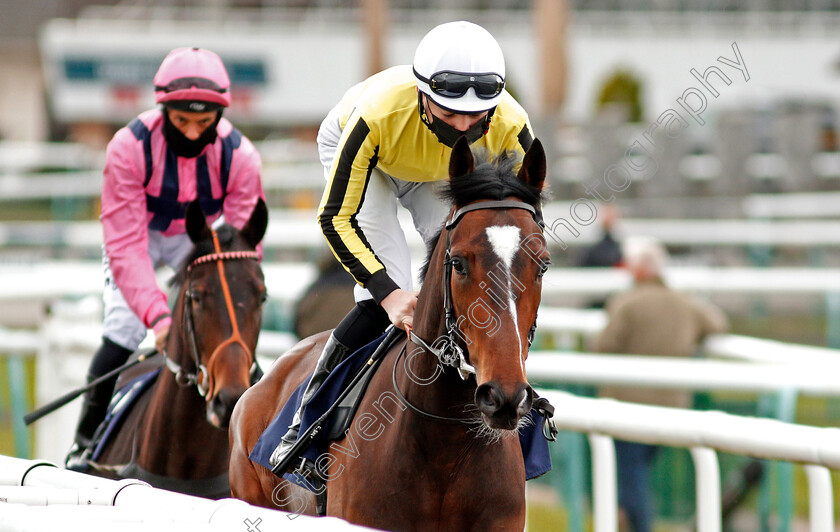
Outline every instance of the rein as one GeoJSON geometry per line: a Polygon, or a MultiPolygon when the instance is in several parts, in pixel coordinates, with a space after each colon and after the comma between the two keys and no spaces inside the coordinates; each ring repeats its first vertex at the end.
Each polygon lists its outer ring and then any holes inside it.
{"type": "Polygon", "coordinates": [[[470,418],[458,418],[441,416],[427,412],[415,406],[404,396],[399,387],[397,380],[397,367],[400,360],[406,352],[406,344],[403,345],[395,361],[392,372],[392,381],[395,392],[401,402],[407,406],[415,413],[421,416],[440,422],[454,424],[470,424],[473,420],[470,418]]]}
{"type": "Polygon", "coordinates": [[[199,257],[189,264],[186,271],[188,275],[194,267],[215,261],[217,265],[218,272],[228,314],[232,328],[231,336],[216,347],[210,356],[207,365],[201,362],[195,331],[191,302],[193,298],[188,281],[184,299],[184,324],[186,329],[190,347],[196,369],[195,373],[186,372],[181,365],[165,355],[165,362],[167,367],[175,376],[176,382],[181,386],[195,385],[200,395],[208,398],[213,396],[210,392],[210,376],[206,366],[211,366],[214,359],[223,348],[234,343],[239,344],[244,350],[247,356],[252,362],[250,370],[252,375],[256,370],[256,361],[251,351],[241,338],[232,298],[225,273],[224,262],[228,260],[235,260],[248,259],[259,260],[259,254],[255,251],[221,251],[217,233],[212,230],[212,235],[215,252],[210,254],[199,257]]]}

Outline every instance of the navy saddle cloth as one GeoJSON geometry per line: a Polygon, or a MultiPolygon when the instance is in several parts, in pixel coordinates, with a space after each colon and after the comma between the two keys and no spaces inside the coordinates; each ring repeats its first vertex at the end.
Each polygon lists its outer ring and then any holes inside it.
{"type": "MultiPolygon", "coordinates": [[[[299,434],[302,434],[328,410],[340,395],[345,386],[368,359],[385,337],[387,333],[349,356],[332,371],[305,409],[299,434]]],[[[542,432],[544,417],[533,408],[529,414],[533,423],[519,431],[519,437],[525,463],[526,479],[535,478],[552,470],[548,444],[542,432]]],[[[283,408],[262,434],[249,456],[250,460],[271,470],[270,457],[291,423],[309,379],[297,388],[283,408]]],[[[322,455],[327,452],[330,441],[328,437],[329,430],[322,430],[314,438],[311,445],[301,453],[301,457],[313,463],[322,455]]],[[[286,473],[284,478],[306,489],[313,490],[313,486],[299,475],[286,473]]]]}
{"type": "Polygon", "coordinates": [[[110,439],[118,429],[136,402],[155,381],[162,368],[157,369],[134,378],[119,389],[111,399],[105,419],[96,432],[92,446],[91,460],[96,461],[100,456],[110,439]]]}

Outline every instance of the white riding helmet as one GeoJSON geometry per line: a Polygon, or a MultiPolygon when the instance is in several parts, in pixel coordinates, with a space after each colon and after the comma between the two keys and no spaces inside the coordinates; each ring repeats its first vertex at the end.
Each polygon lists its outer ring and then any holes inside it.
{"type": "Polygon", "coordinates": [[[426,34],[417,47],[414,58],[413,67],[419,90],[440,106],[456,112],[469,113],[481,112],[494,108],[501,100],[505,79],[505,65],[502,50],[491,34],[481,26],[465,21],[457,21],[439,25],[426,34]]]}

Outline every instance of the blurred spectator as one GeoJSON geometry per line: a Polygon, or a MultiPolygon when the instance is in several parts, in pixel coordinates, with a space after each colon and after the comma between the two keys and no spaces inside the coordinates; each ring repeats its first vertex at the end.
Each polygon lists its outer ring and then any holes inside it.
{"type": "Polygon", "coordinates": [[[599,207],[599,212],[601,220],[602,236],[600,240],[594,245],[584,251],[579,264],[582,267],[613,267],[621,264],[622,254],[620,246],[613,236],[615,225],[620,215],[618,207],[614,204],[606,204],[599,207]]]}
{"type": "Polygon", "coordinates": [[[355,282],[351,275],[344,269],[339,261],[328,251],[324,251],[318,262],[318,276],[306,290],[298,301],[295,308],[293,329],[296,335],[302,339],[322,331],[333,329],[355,305],[354,295],[353,291],[355,282]]]}
{"type": "MultiPolygon", "coordinates": [[[[613,296],[607,301],[608,324],[595,341],[595,351],[610,353],[678,357],[691,357],[706,335],[724,332],[728,327],[728,320],[720,309],[672,290],[662,280],[668,256],[664,247],[657,240],[641,237],[627,238],[623,250],[624,264],[633,275],[634,285],[628,292],[613,296]]],[[[652,528],[653,511],[649,493],[649,470],[659,447],[624,441],[616,441],[619,507],[634,532],[649,532],[652,528]]],[[[604,386],[599,390],[599,395],[629,402],[685,408],[691,407],[689,392],[651,389],[604,386]]]]}
{"type": "MultiPolygon", "coordinates": [[[[614,204],[605,204],[600,206],[598,210],[602,229],[602,237],[597,243],[585,250],[579,261],[579,267],[615,267],[621,265],[622,255],[620,245],[614,237],[615,226],[620,214],[618,207],[614,204]]],[[[605,299],[598,299],[589,303],[588,308],[604,308],[605,299]]]]}

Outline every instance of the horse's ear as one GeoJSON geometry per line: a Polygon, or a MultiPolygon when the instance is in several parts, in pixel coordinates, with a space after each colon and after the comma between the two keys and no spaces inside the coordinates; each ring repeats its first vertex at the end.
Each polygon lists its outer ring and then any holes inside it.
{"type": "Polygon", "coordinates": [[[208,227],[205,216],[201,208],[199,201],[193,201],[188,205],[186,215],[186,227],[188,235],[193,243],[197,243],[211,236],[210,228],[208,227]]]}
{"type": "Polygon", "coordinates": [[[466,175],[472,172],[475,166],[473,154],[470,149],[469,144],[465,136],[461,136],[456,142],[453,147],[449,167],[449,175],[450,179],[466,175]]]}
{"type": "Polygon", "coordinates": [[[518,176],[521,181],[539,190],[542,190],[546,176],[547,168],[546,157],[544,149],[539,139],[534,139],[529,149],[525,154],[518,176]]]}
{"type": "Polygon", "coordinates": [[[259,198],[253,210],[249,219],[240,232],[245,240],[252,248],[256,248],[259,243],[265,234],[268,221],[268,210],[263,198],[259,198]]]}

